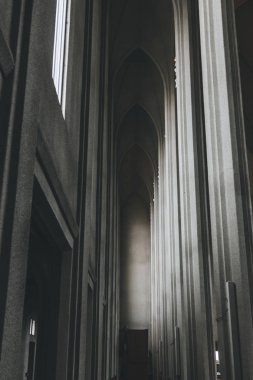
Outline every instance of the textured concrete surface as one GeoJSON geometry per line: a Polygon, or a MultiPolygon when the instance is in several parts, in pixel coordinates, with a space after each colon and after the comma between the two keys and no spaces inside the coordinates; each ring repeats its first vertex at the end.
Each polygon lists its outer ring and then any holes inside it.
{"type": "Polygon", "coordinates": [[[137,196],[132,196],[124,206],[121,215],[121,224],[120,277],[120,284],[121,288],[120,295],[120,323],[121,327],[126,327],[130,329],[150,329],[150,323],[151,273],[150,250],[151,252],[150,239],[150,228],[148,212],[142,199],[137,196]]]}

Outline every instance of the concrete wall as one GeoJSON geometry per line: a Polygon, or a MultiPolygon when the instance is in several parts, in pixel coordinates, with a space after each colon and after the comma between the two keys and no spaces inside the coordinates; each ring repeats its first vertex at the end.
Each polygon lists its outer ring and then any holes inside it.
{"type": "Polygon", "coordinates": [[[66,107],[66,118],[62,113],[52,78],[52,66],[55,20],[56,1],[23,1],[0,1],[0,108],[1,120],[0,143],[0,299],[0,379],[20,379],[23,363],[22,325],[27,273],[27,264],[30,228],[34,221],[42,224],[43,232],[48,233],[61,251],[62,265],[61,269],[59,331],[64,332],[65,340],[57,339],[57,372],[54,379],[77,378],[85,376],[85,364],[86,346],[92,351],[92,368],[95,376],[111,378],[115,375],[117,358],[115,353],[116,339],[112,341],[110,336],[116,321],[116,261],[107,243],[113,223],[107,223],[113,214],[109,205],[109,185],[110,173],[106,174],[108,167],[108,133],[106,127],[106,103],[107,89],[103,91],[104,84],[107,79],[106,59],[106,4],[98,0],[72,1],[70,28],[66,107]],[[93,291],[92,349],[86,339],[87,323],[87,300],[88,282],[93,291]],[[103,362],[103,352],[108,344],[108,360],[103,362]],[[3,70],[8,62],[12,69],[7,73],[3,70]],[[98,325],[105,328],[100,334],[98,325]]]}
{"type": "Polygon", "coordinates": [[[150,324],[150,234],[150,227],[149,214],[145,205],[140,197],[132,196],[124,206],[121,213],[120,264],[120,280],[121,287],[120,296],[120,326],[135,329],[140,329],[149,328],[150,324]]]}

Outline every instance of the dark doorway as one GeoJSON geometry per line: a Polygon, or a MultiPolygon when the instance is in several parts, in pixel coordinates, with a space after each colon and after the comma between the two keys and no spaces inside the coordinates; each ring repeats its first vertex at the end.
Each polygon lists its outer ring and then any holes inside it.
{"type": "Polygon", "coordinates": [[[122,329],[120,333],[120,352],[121,380],[149,380],[149,367],[148,338],[148,330],[138,330],[122,329]]]}

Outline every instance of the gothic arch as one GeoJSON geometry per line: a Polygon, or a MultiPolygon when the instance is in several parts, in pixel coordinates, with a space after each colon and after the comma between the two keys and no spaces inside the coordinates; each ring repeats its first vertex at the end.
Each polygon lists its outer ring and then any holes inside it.
{"type": "Polygon", "coordinates": [[[113,81],[114,83],[117,77],[117,76],[121,69],[127,61],[129,57],[130,57],[137,51],[141,51],[147,58],[156,68],[160,75],[162,83],[163,83],[164,91],[165,93],[166,85],[166,80],[163,72],[159,63],[158,62],[150,52],[145,48],[141,46],[135,46],[129,50],[121,59],[116,66],[113,75],[113,81]]]}

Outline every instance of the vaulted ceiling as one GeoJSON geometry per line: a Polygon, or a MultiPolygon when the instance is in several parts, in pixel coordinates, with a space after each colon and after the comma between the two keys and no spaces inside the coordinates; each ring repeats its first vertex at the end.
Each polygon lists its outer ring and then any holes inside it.
{"type": "Polygon", "coordinates": [[[167,86],[169,60],[174,49],[174,40],[172,31],[173,19],[172,3],[168,0],[111,0],[109,21],[110,35],[110,79],[112,84],[113,98],[113,119],[115,139],[117,146],[117,157],[121,200],[124,202],[135,192],[149,204],[153,196],[153,186],[154,178],[158,172],[158,162],[159,146],[161,139],[164,135],[166,90],[167,86]]]}
{"type": "Polygon", "coordinates": [[[165,77],[166,77],[168,60],[170,48],[171,20],[173,12],[170,0],[111,0],[110,17],[110,44],[111,72],[114,74],[133,50],[137,48],[141,48],[149,54],[157,64],[165,77]]]}

